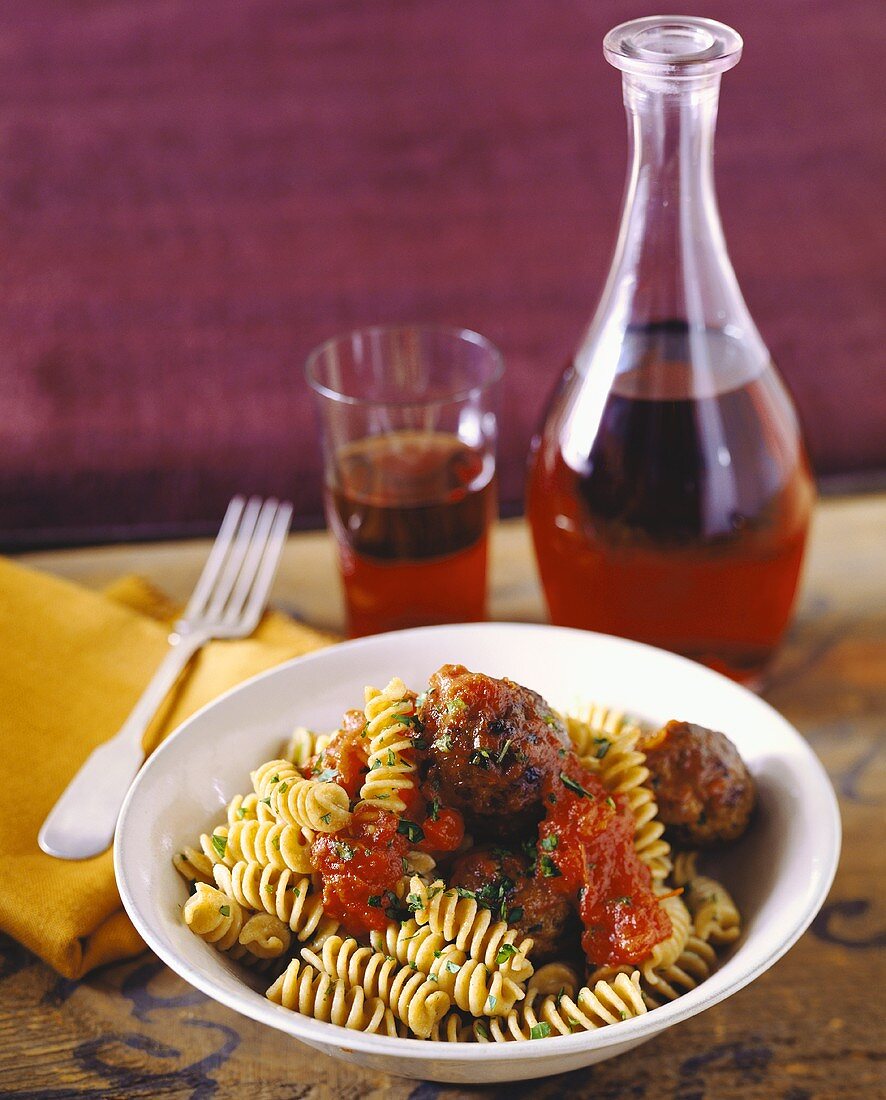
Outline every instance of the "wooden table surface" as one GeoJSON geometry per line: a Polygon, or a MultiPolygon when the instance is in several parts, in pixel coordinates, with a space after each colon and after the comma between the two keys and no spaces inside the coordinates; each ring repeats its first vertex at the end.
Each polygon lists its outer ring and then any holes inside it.
{"type": "MultiPolygon", "coordinates": [[[[547,1081],[469,1089],[406,1081],[346,1067],[205,998],[149,954],[72,982],[60,978],[14,942],[0,939],[0,1097],[229,1097],[427,1100],[438,1097],[600,1097],[612,1100],[667,1097],[681,1100],[864,1098],[884,1097],[884,874],[886,870],[883,810],[886,794],[882,731],[886,699],[886,572],[883,568],[886,496],[825,501],[819,509],[797,618],[764,695],[801,730],[825,763],[839,796],[844,828],[843,855],[831,895],[812,927],[789,954],[751,986],[622,1058],[547,1081]]],[[[206,542],[29,555],[28,562],[96,587],[124,572],[138,571],[177,596],[186,597],[206,554],[206,542]]],[[[318,626],[339,627],[341,614],[331,550],[324,534],[292,538],[274,591],[278,605],[318,626]]],[[[493,545],[492,606],[495,618],[539,620],[542,608],[524,525],[513,521],[500,526],[493,545]]]]}

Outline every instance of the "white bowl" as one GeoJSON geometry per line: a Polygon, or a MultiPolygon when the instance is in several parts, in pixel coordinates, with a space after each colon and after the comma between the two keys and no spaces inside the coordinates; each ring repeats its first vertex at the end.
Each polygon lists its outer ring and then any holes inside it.
{"type": "Polygon", "coordinates": [[[622,1053],[728,997],[760,975],[793,945],[822,906],[837,866],[840,843],[840,821],[835,796],[821,764],[796,730],[762,700],[716,673],[672,654],[621,639],[574,630],[523,624],[477,624],[408,630],[346,643],[282,665],[235,688],[192,717],[152,755],[129,792],[120,817],[115,841],[115,869],[124,906],[146,942],[166,964],[203,992],[240,1013],[288,1033],[324,1053],[387,1073],[436,1081],[486,1083],[539,1077],[574,1070],[622,1053]],[[558,708],[583,700],[600,700],[659,722],[678,717],[724,731],[737,745],[758,783],[761,810],[747,835],[724,853],[717,868],[743,911],[744,933],[717,971],[694,991],[643,1016],[589,1033],[502,1045],[449,1044],[367,1035],[309,1019],[266,1000],[262,983],[191,933],[181,922],[181,908],[188,891],[171,864],[172,853],[223,818],[223,808],[232,795],[249,789],[248,773],[259,762],[277,756],[286,735],[296,723],[321,730],[335,728],[344,709],[360,704],[364,684],[383,686],[395,674],[418,690],[437,667],[450,661],[497,676],[507,676],[537,690],[558,708]]]}

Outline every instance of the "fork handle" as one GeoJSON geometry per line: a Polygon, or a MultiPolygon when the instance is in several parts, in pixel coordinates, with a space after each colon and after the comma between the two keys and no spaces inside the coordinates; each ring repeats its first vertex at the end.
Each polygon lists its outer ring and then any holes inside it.
{"type": "Polygon", "coordinates": [[[58,858],[75,860],[93,857],[107,849],[112,841],[119,812],[128,790],[144,759],[142,739],[152,719],[192,656],[208,639],[203,633],[173,635],[171,647],[118,733],[91,753],[64,791],[45,820],[38,836],[38,843],[43,851],[58,858]]]}

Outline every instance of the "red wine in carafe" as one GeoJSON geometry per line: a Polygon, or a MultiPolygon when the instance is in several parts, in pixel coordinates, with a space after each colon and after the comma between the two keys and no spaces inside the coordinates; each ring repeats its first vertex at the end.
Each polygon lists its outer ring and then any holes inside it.
{"type": "Polygon", "coordinates": [[[632,333],[622,349],[621,367],[600,408],[558,407],[565,394],[556,399],[547,430],[535,456],[529,484],[528,512],[551,618],[556,623],[622,635],[681,652],[742,680],[757,676],[783,634],[795,594],[813,495],[811,481],[802,448],[776,430],[785,414],[784,394],[769,370],[750,378],[729,366],[729,341],[714,333],[693,341],[694,366],[690,371],[687,327],[673,322],[632,333]],[[709,362],[711,384],[706,387],[698,367],[700,355],[709,362]]]}

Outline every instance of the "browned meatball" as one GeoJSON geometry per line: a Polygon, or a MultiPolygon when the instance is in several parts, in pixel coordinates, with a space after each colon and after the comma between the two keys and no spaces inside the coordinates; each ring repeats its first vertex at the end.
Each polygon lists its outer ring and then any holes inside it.
{"type": "Polygon", "coordinates": [[[543,880],[532,876],[530,860],[525,856],[499,848],[482,847],[471,850],[456,860],[449,877],[451,884],[474,892],[481,903],[492,909],[497,917],[533,938],[531,957],[535,965],[568,954],[578,941],[577,918],[567,898],[546,888],[543,880]]]}
{"type": "Polygon", "coordinates": [[[643,745],[661,820],[668,826],[668,833],[676,842],[691,845],[707,845],[736,839],[745,831],[754,807],[756,795],[754,782],[735,746],[724,734],[690,723],[672,720],[661,730],[647,737],[643,745]]]}
{"type": "Polygon", "coordinates": [[[529,831],[541,816],[545,782],[555,779],[569,745],[567,732],[548,704],[536,693],[511,681],[470,672],[461,665],[445,665],[432,676],[418,712],[428,745],[429,776],[439,784],[445,803],[463,811],[474,829],[496,837],[509,836],[529,831]]]}

